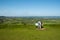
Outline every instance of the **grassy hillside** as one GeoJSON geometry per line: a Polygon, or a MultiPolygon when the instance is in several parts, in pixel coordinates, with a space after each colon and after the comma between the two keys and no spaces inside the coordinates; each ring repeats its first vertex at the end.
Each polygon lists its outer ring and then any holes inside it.
{"type": "Polygon", "coordinates": [[[4,22],[0,24],[0,40],[60,40],[60,19],[47,19],[33,18],[6,18],[4,22]],[[34,24],[36,21],[37,21],[40,20],[43,22],[43,26],[47,29],[45,30],[36,30],[36,28],[34,24]]]}

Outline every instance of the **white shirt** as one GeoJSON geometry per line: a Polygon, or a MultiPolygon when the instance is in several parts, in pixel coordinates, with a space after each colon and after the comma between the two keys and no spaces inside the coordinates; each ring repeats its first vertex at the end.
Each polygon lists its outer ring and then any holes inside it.
{"type": "Polygon", "coordinates": [[[41,22],[39,21],[38,22],[41,26],[41,22]]]}

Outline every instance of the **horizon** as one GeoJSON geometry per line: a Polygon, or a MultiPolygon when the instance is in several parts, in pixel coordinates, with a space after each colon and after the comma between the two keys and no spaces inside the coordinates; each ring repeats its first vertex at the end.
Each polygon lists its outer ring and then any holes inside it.
{"type": "Polygon", "coordinates": [[[0,0],[0,16],[60,16],[60,0],[0,0]]]}

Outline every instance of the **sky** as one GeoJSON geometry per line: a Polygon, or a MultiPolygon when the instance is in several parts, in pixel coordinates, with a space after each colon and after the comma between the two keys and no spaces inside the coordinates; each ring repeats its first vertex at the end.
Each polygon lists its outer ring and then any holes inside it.
{"type": "Polygon", "coordinates": [[[60,0],[0,0],[0,16],[60,16],[60,0]]]}

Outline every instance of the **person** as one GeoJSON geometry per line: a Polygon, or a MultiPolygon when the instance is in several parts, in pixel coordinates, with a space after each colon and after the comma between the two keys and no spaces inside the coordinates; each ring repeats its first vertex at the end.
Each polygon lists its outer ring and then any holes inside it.
{"type": "Polygon", "coordinates": [[[41,29],[43,28],[43,25],[41,21],[39,21],[35,23],[36,28],[41,29]]]}
{"type": "Polygon", "coordinates": [[[44,28],[43,25],[42,21],[41,24],[41,28],[44,28]]]}
{"type": "Polygon", "coordinates": [[[41,21],[38,21],[38,29],[41,29],[41,21]]]}

